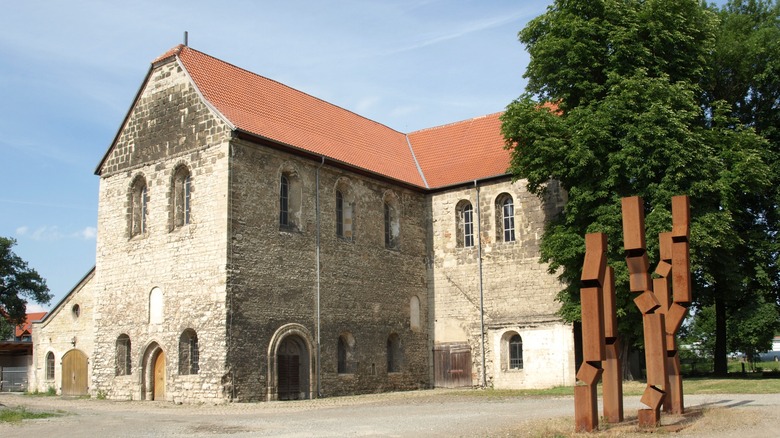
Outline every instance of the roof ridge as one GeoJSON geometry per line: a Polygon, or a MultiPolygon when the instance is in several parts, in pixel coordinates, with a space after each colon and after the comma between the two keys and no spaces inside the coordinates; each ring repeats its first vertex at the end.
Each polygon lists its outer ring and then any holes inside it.
{"type": "Polygon", "coordinates": [[[455,125],[467,123],[475,121],[504,113],[504,111],[500,111],[496,112],[483,115],[461,120],[449,123],[421,129],[407,133],[412,134],[424,132],[453,126],[455,125]]]}

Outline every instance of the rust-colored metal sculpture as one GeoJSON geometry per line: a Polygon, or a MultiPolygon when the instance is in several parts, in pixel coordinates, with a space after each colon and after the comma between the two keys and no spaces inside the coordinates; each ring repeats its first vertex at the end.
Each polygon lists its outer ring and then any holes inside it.
{"type": "Polygon", "coordinates": [[[601,364],[606,358],[603,287],[607,273],[606,254],[607,242],[606,235],[602,233],[592,233],[585,236],[586,251],[581,280],[580,296],[581,300],[583,355],[583,361],[576,375],[578,383],[575,387],[575,428],[577,432],[592,431],[598,427],[597,384],[603,372],[601,364]]]}
{"type": "Polygon", "coordinates": [[[643,427],[652,427],[658,424],[660,417],[660,407],[663,403],[665,411],[681,414],[684,410],[679,358],[675,337],[687,312],[687,308],[691,301],[691,284],[689,260],[690,207],[688,197],[683,195],[672,197],[672,232],[659,234],[660,260],[654,272],[659,276],[650,281],[644,234],[644,207],[641,197],[630,197],[622,199],[624,239],[624,247],[630,275],[630,291],[640,294],[634,301],[643,315],[647,376],[647,386],[641,400],[650,409],[639,409],[639,424],[643,427]]]}
{"type": "MultiPolygon", "coordinates": [[[[644,207],[642,197],[622,198],[624,247],[629,274],[630,291],[638,294],[634,301],[643,316],[647,385],[640,402],[649,407],[638,410],[639,427],[654,427],[659,424],[661,405],[667,412],[682,414],[684,410],[680,364],[675,337],[684,319],[691,301],[691,283],[689,253],[690,209],[688,196],[674,196],[672,200],[672,231],[659,234],[660,258],[655,271],[657,278],[651,279],[644,230],[644,207]]],[[[586,250],[581,280],[581,301],[583,362],[577,373],[578,384],[575,388],[575,428],[578,432],[595,430],[598,426],[596,385],[603,376],[604,416],[609,423],[623,422],[622,377],[615,304],[614,272],[606,263],[607,238],[604,233],[592,233],[585,236],[586,250]]]]}
{"type": "Polygon", "coordinates": [[[619,356],[620,348],[618,333],[616,311],[616,296],[614,286],[614,269],[608,265],[603,288],[603,304],[605,347],[606,358],[603,364],[602,386],[603,396],[603,416],[608,423],[619,423],[623,421],[622,367],[621,361],[619,356]]]}
{"type": "MultiPolygon", "coordinates": [[[[667,305],[665,315],[667,346],[666,356],[668,372],[667,398],[664,403],[664,410],[676,414],[684,414],[684,406],[679,355],[676,345],[676,335],[685,317],[692,298],[689,251],[690,217],[690,202],[686,195],[672,197],[672,217],[673,225],[671,233],[661,233],[666,237],[661,237],[661,263],[665,263],[662,272],[668,272],[666,265],[671,265],[672,283],[672,297],[668,292],[668,285],[665,290],[666,294],[665,301],[667,305]]],[[[656,273],[661,274],[657,268],[656,273]]],[[[668,274],[663,277],[668,279],[668,274]]]]}
{"type": "Polygon", "coordinates": [[[660,408],[664,400],[667,376],[665,317],[662,312],[655,312],[662,306],[654,292],[649,271],[649,264],[646,249],[644,219],[644,207],[642,198],[634,196],[622,199],[624,247],[630,278],[630,291],[639,295],[634,301],[643,316],[644,339],[646,363],[647,385],[640,401],[650,409],[640,409],[638,415],[640,427],[654,427],[660,422],[660,408]]]}

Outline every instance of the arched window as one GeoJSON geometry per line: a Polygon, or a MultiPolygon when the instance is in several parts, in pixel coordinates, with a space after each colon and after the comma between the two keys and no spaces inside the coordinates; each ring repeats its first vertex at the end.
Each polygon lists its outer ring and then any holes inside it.
{"type": "Polygon", "coordinates": [[[179,343],[179,374],[184,375],[198,374],[199,368],[199,352],[197,334],[193,329],[187,329],[181,335],[179,343]]]}
{"type": "Polygon", "coordinates": [[[175,170],[172,182],[171,209],[172,223],[171,230],[189,224],[191,219],[190,210],[191,186],[191,174],[186,166],[182,165],[175,170]]]}
{"type": "Polygon", "coordinates": [[[396,372],[400,372],[401,368],[402,356],[400,344],[400,340],[397,334],[393,333],[388,337],[387,342],[387,372],[390,373],[396,372]]]}
{"type": "Polygon", "coordinates": [[[384,238],[386,248],[393,249],[398,249],[399,247],[400,224],[399,217],[399,210],[398,199],[396,195],[392,193],[387,193],[384,198],[383,208],[384,212],[384,238]]]}
{"type": "Polygon", "coordinates": [[[286,164],[281,172],[279,179],[279,222],[280,230],[287,231],[299,231],[302,223],[301,216],[301,204],[302,192],[300,179],[297,172],[291,164],[286,164]]]}
{"type": "Polygon", "coordinates": [[[285,227],[290,226],[289,197],[290,184],[287,175],[283,174],[282,173],[280,181],[280,205],[279,222],[280,226],[285,227]]]}
{"type": "Polygon", "coordinates": [[[458,247],[474,247],[474,222],[473,209],[472,205],[469,201],[463,200],[458,203],[456,207],[456,223],[457,229],[456,236],[456,243],[458,247]]]}
{"type": "Polygon", "coordinates": [[[516,370],[523,369],[523,352],[522,339],[519,334],[514,334],[509,340],[508,347],[509,345],[509,369],[514,369],[516,370]]]}
{"type": "Polygon", "coordinates": [[[419,330],[421,325],[420,322],[420,299],[416,296],[412,296],[410,300],[410,328],[413,330],[419,330]]]}
{"type": "Polygon", "coordinates": [[[146,179],[142,176],[137,176],[134,180],[131,186],[130,195],[129,229],[131,237],[144,234],[147,230],[148,198],[146,179]]]}
{"type": "Polygon", "coordinates": [[[355,340],[351,333],[346,332],[339,336],[337,348],[337,362],[338,360],[337,370],[339,374],[351,374],[355,372],[354,350],[355,340]]]}
{"type": "Polygon", "coordinates": [[[121,334],[116,341],[116,352],[115,375],[119,376],[122,375],[131,375],[131,344],[129,336],[125,334],[121,334]]]}
{"type": "Polygon", "coordinates": [[[46,380],[53,380],[55,377],[55,358],[53,352],[48,352],[46,356],[46,366],[45,370],[46,376],[46,380]]]}
{"type": "Polygon", "coordinates": [[[339,238],[350,241],[354,239],[354,216],[354,201],[352,192],[348,180],[342,178],[337,182],[336,189],[336,234],[339,238]]]}
{"type": "Polygon", "coordinates": [[[149,324],[160,324],[163,322],[164,310],[164,306],[163,293],[161,289],[156,287],[151,290],[149,297],[149,324]]]}
{"type": "Polygon", "coordinates": [[[504,193],[496,197],[496,226],[497,234],[496,238],[498,241],[509,242],[515,242],[515,217],[513,200],[510,194],[504,193]]]}

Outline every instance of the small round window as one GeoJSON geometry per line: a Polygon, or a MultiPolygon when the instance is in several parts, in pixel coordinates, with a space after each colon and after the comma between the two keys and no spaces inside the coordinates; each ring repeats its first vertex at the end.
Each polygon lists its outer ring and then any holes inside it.
{"type": "Polygon", "coordinates": [[[72,307],[72,314],[74,318],[78,318],[80,315],[80,308],[79,304],[74,304],[72,307]]]}

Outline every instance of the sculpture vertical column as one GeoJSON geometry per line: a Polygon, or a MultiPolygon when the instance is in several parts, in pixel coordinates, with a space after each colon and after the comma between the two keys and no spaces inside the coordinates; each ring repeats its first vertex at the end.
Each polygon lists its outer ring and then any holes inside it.
{"type": "Polygon", "coordinates": [[[623,421],[622,367],[619,355],[620,351],[616,312],[616,296],[614,286],[614,269],[608,266],[603,287],[603,293],[606,359],[603,363],[603,373],[602,377],[603,387],[603,417],[610,423],[619,423],[623,421]]]}
{"type": "Polygon", "coordinates": [[[606,257],[607,240],[605,233],[591,233],[585,235],[585,245],[586,249],[581,281],[580,295],[581,301],[583,361],[577,373],[578,384],[575,388],[575,431],[592,431],[598,427],[597,385],[603,371],[601,364],[606,358],[603,287],[607,270],[606,257]]]}
{"type": "Polygon", "coordinates": [[[666,328],[664,314],[655,311],[662,305],[653,292],[649,271],[649,264],[646,248],[644,221],[644,207],[642,197],[634,197],[622,198],[624,247],[629,274],[630,290],[640,295],[633,300],[643,316],[644,341],[645,349],[647,385],[640,401],[650,409],[640,409],[638,415],[640,427],[654,427],[660,422],[660,408],[664,400],[667,375],[666,364],[666,328]]]}
{"type": "Polygon", "coordinates": [[[667,313],[666,320],[668,377],[669,383],[669,401],[665,403],[665,409],[674,414],[684,414],[684,405],[679,355],[675,337],[685,317],[692,298],[689,252],[690,222],[690,204],[688,196],[682,195],[672,197],[672,218],[673,224],[672,231],[666,239],[670,249],[673,296],[667,313]]]}

